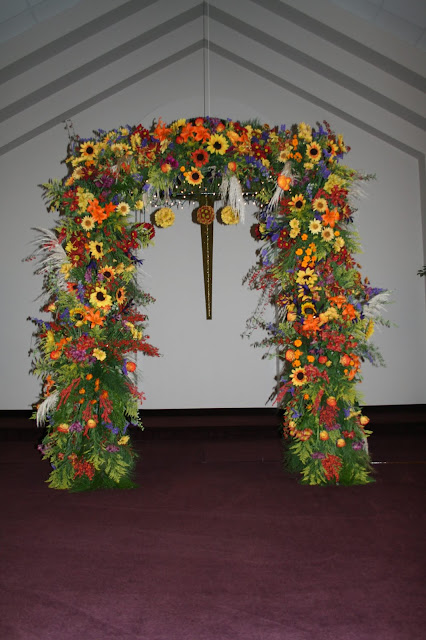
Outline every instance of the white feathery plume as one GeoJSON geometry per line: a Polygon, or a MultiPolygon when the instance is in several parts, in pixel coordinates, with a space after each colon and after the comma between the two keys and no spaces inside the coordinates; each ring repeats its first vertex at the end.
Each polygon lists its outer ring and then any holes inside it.
{"type": "Polygon", "coordinates": [[[364,316],[370,319],[378,318],[386,310],[384,305],[388,303],[391,293],[390,291],[385,291],[378,294],[372,298],[364,305],[363,310],[364,316]]]}
{"type": "Polygon", "coordinates": [[[40,405],[37,411],[36,422],[38,427],[44,425],[46,418],[48,414],[56,405],[59,399],[59,391],[54,391],[53,393],[46,397],[44,401],[40,405]]]}
{"type": "MultiPolygon", "coordinates": [[[[276,189],[267,207],[268,212],[275,210],[277,208],[281,198],[285,191],[277,184],[276,189]]],[[[280,174],[281,175],[292,178],[291,164],[288,160],[284,165],[284,166],[280,174]]]]}
{"type": "Polygon", "coordinates": [[[232,175],[230,179],[226,176],[224,176],[220,187],[221,199],[232,207],[233,210],[238,213],[240,219],[244,224],[245,218],[245,202],[240,182],[235,175],[232,175]]]}
{"type": "Polygon", "coordinates": [[[38,259],[38,267],[34,273],[46,273],[50,271],[57,271],[58,284],[61,289],[66,290],[66,280],[60,270],[61,266],[68,261],[67,254],[58,239],[54,231],[43,228],[34,228],[40,234],[34,239],[33,243],[37,245],[37,249],[32,253],[31,259],[38,259]]]}

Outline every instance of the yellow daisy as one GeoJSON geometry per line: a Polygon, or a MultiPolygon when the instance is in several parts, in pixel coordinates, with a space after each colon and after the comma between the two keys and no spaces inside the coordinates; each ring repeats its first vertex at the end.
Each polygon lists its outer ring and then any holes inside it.
{"type": "Polygon", "coordinates": [[[96,156],[98,151],[97,144],[94,143],[90,141],[87,141],[82,144],[80,148],[80,155],[86,159],[92,159],[96,156]]]}
{"type": "Polygon", "coordinates": [[[330,227],[325,227],[322,231],[322,237],[326,242],[330,242],[334,237],[334,232],[332,228],[330,227]]]}
{"type": "Polygon", "coordinates": [[[312,303],[308,302],[307,302],[303,304],[301,308],[301,311],[304,316],[311,315],[312,315],[316,313],[316,309],[314,305],[312,303]]]}
{"type": "Polygon", "coordinates": [[[117,206],[116,210],[119,215],[124,215],[122,216],[128,215],[129,211],[130,213],[130,208],[128,204],[126,202],[122,201],[117,206]]]}
{"type": "Polygon", "coordinates": [[[79,327],[83,325],[85,320],[84,319],[86,314],[86,310],[82,307],[75,307],[77,308],[70,309],[70,317],[72,321],[74,321],[75,327],[79,327]]]}
{"type": "Polygon", "coordinates": [[[92,216],[86,216],[82,219],[81,224],[81,225],[86,231],[90,231],[95,225],[95,221],[92,216]]]}
{"type": "Polygon", "coordinates": [[[306,202],[305,198],[300,194],[296,194],[298,195],[293,196],[289,204],[290,208],[293,210],[301,210],[304,206],[306,202]]]}
{"type": "Polygon", "coordinates": [[[325,198],[318,198],[313,201],[312,206],[313,210],[322,213],[324,213],[328,208],[327,202],[325,198]]]}
{"type": "Polygon", "coordinates": [[[93,355],[97,360],[101,361],[105,360],[106,356],[106,352],[98,348],[95,348],[93,351],[93,355]]]}
{"type": "Polygon", "coordinates": [[[309,227],[310,232],[315,235],[321,233],[322,227],[322,223],[319,221],[315,219],[311,221],[309,227]]]}

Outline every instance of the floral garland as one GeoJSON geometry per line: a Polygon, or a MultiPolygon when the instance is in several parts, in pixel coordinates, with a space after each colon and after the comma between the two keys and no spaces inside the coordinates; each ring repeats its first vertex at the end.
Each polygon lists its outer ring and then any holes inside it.
{"type": "MultiPolygon", "coordinates": [[[[360,360],[379,361],[379,354],[366,343],[385,292],[363,283],[350,253],[357,249],[355,236],[349,227],[353,210],[348,202],[349,188],[362,177],[338,163],[346,151],[342,138],[321,127],[316,131],[303,123],[290,129],[214,118],[197,118],[165,124],[161,120],[149,130],[141,125],[97,132],[91,139],[72,138],[67,162],[68,176],[43,185],[49,208],[60,215],[54,230],[40,230],[33,258],[40,260],[37,271],[44,274],[44,289],[47,299],[41,310],[51,314],[50,320],[33,318],[36,328],[32,371],[42,379],[42,391],[35,415],[39,424],[47,424],[47,434],[38,448],[53,467],[48,481],[52,488],[76,490],[130,485],[135,458],[127,430],[130,424],[139,424],[138,406],[144,395],[136,389],[136,364],[130,354],[139,351],[152,357],[159,354],[145,333],[147,317],[136,309],[153,301],[137,283],[138,250],[148,248],[156,234],[152,224],[141,220],[151,209],[156,225],[166,228],[174,223],[173,200],[199,200],[208,193],[225,202],[221,214],[222,223],[235,225],[244,214],[244,197],[252,198],[260,206],[258,234],[266,243],[262,251],[262,262],[253,272],[250,285],[263,291],[261,307],[265,299],[278,306],[278,324],[268,326],[257,312],[250,323],[269,332],[262,345],[276,349],[286,365],[275,400],[284,413],[284,436],[291,442],[289,453],[308,483],[367,482],[366,420],[359,411],[354,385],[360,378],[360,360]]],[[[201,206],[197,214],[198,223],[209,226],[214,220],[214,207],[201,206]]]]}
{"type": "Polygon", "coordinates": [[[258,309],[248,322],[249,330],[259,326],[267,332],[267,337],[259,344],[270,349],[283,362],[283,370],[278,382],[275,401],[282,411],[287,468],[301,474],[303,484],[363,484],[371,481],[367,439],[371,432],[365,428],[370,419],[362,414],[355,384],[361,381],[361,363],[366,360],[376,365],[383,364],[380,353],[369,341],[376,322],[390,326],[381,316],[383,305],[388,299],[388,291],[372,287],[366,277],[363,281],[357,264],[351,254],[359,252],[358,235],[351,227],[354,210],[350,197],[357,181],[370,178],[339,164],[347,150],[341,136],[336,136],[326,122],[316,130],[302,123],[289,130],[281,156],[287,164],[290,177],[281,177],[282,192],[276,209],[266,208],[258,214],[259,223],[255,230],[257,238],[266,241],[260,262],[249,275],[249,286],[262,292],[258,309]],[[276,306],[276,323],[265,323],[261,312],[270,301],[276,306]]]}

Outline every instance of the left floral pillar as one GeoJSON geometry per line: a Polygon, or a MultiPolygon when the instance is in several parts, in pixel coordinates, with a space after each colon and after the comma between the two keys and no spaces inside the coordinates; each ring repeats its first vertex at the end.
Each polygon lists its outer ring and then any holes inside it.
{"type": "Polygon", "coordinates": [[[146,315],[139,312],[137,307],[149,303],[152,299],[141,290],[137,281],[138,249],[149,246],[155,232],[151,224],[133,222],[131,211],[144,207],[138,189],[128,190],[118,176],[131,174],[133,158],[124,144],[117,142],[120,132],[105,139],[74,142],[68,162],[69,174],[63,181],[53,181],[44,186],[49,208],[59,213],[58,225],[52,230],[38,229],[37,248],[32,256],[39,260],[37,271],[44,275],[43,288],[47,299],[41,310],[50,315],[49,320],[32,318],[36,326],[32,371],[42,379],[42,392],[36,414],[38,424],[46,424],[47,432],[39,448],[52,467],[48,482],[50,487],[77,491],[105,487],[131,487],[135,457],[128,430],[130,424],[139,425],[138,408],[143,396],[136,388],[134,355],[137,351],[153,356],[159,355],[157,349],[151,346],[145,333],[146,315]]]}

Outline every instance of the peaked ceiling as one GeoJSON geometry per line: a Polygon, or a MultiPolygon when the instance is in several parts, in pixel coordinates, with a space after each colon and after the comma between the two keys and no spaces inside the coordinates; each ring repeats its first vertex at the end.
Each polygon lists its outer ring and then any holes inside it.
{"type": "MultiPolygon", "coordinates": [[[[422,50],[404,44],[393,36],[387,36],[364,18],[354,17],[348,21],[348,11],[335,7],[335,3],[348,4],[346,0],[213,0],[206,2],[190,0],[93,0],[89,3],[72,0],[13,0],[14,6],[22,8],[21,14],[50,6],[52,14],[40,14],[40,22],[0,46],[4,66],[0,70],[0,156],[81,112],[184,60],[202,59],[206,48],[213,59],[249,73],[260,79],[303,99],[383,140],[424,163],[426,119],[426,80],[424,74],[426,57],[422,50]]],[[[383,12],[392,9],[395,16],[401,4],[395,0],[359,0],[358,7],[372,5],[383,12]]],[[[411,6],[411,17],[421,24],[424,3],[405,0],[404,6],[411,6]]],[[[3,19],[13,20],[6,10],[9,3],[2,1],[3,19]]]]}

